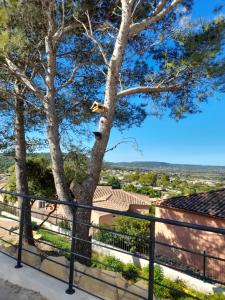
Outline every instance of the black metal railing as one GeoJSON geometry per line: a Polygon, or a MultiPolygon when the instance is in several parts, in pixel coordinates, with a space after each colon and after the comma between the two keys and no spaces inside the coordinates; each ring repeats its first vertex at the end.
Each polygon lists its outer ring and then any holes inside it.
{"type": "MultiPolygon", "coordinates": [[[[225,276],[224,272],[225,268],[225,259],[218,256],[213,256],[209,254],[206,250],[198,251],[194,251],[186,248],[173,245],[157,240],[156,239],[155,243],[157,247],[155,255],[155,260],[158,264],[163,265],[209,282],[219,283],[225,285],[225,276]],[[192,256],[192,263],[186,263],[179,259],[179,256],[183,256],[186,254],[192,256]],[[216,263],[221,265],[221,273],[216,275],[213,266],[216,263]],[[165,255],[163,249],[164,248],[171,248],[171,255],[165,255]],[[214,263],[209,266],[209,262],[213,259],[214,263]]],[[[136,236],[132,235],[126,235],[119,233],[114,230],[108,230],[106,235],[105,232],[108,227],[104,228],[104,226],[99,227],[97,225],[94,231],[93,239],[100,242],[111,246],[117,248],[121,249],[127,252],[132,252],[136,257],[145,258],[149,256],[149,246],[148,239],[145,237],[136,236]]]]}
{"type": "MultiPolygon", "coordinates": [[[[185,251],[194,252],[175,245],[167,244],[156,240],[156,224],[159,223],[176,226],[193,230],[203,231],[225,236],[225,229],[205,226],[172,220],[143,215],[131,212],[123,212],[115,210],[79,204],[75,202],[63,201],[27,195],[23,195],[0,190],[0,194],[8,194],[17,197],[23,197],[23,202],[20,208],[4,202],[0,203],[0,211],[5,209],[18,216],[17,220],[19,223],[19,232],[14,232],[19,236],[16,268],[21,268],[23,263],[22,256],[23,250],[35,255],[39,255],[25,247],[23,244],[25,219],[26,208],[25,201],[31,201],[39,200],[58,205],[69,206],[73,212],[73,216],[72,220],[67,220],[70,225],[70,237],[67,232],[57,231],[50,228],[45,228],[44,230],[57,236],[65,238],[66,245],[61,246],[45,239],[35,240],[36,244],[42,244],[53,247],[56,252],[64,254],[69,260],[69,266],[63,264],[51,259],[44,252],[39,256],[69,269],[69,273],[68,280],[58,279],[68,284],[67,293],[70,294],[74,293],[76,288],[83,289],[74,284],[74,275],[78,273],[100,281],[105,284],[113,286],[140,299],[144,299],[153,300],[154,286],[158,285],[170,289],[175,290],[184,296],[195,299],[199,298],[182,290],[177,290],[172,287],[164,285],[162,282],[156,282],[154,279],[154,273],[155,263],[172,267],[164,258],[160,258],[157,250],[158,246],[163,247],[170,247],[177,251],[185,251]],[[129,255],[133,258],[141,258],[146,261],[149,267],[149,273],[147,277],[142,277],[138,275],[139,278],[148,282],[148,295],[145,297],[120,286],[115,285],[103,279],[97,277],[75,268],[74,263],[76,260],[81,259],[94,263],[115,271],[115,267],[97,259],[88,257],[79,252],[76,252],[76,242],[88,243],[94,246],[100,246],[94,239],[87,240],[77,236],[77,227],[87,226],[92,234],[95,230],[103,230],[111,234],[117,235],[128,242],[133,236],[120,232],[115,232],[115,230],[98,226],[91,223],[85,223],[79,220],[78,216],[79,210],[86,211],[91,211],[102,212],[119,216],[123,216],[149,221],[149,232],[148,241],[144,242],[147,253],[133,252],[129,248],[119,247],[111,244],[101,243],[101,247],[107,250],[112,250],[120,253],[129,255]]],[[[211,255],[208,253],[194,253],[202,257],[203,268],[201,272],[201,277],[206,280],[209,279],[216,282],[225,283],[224,273],[220,280],[216,280],[211,267],[211,273],[208,273],[207,261],[210,259],[219,261],[225,264],[225,259],[211,255]]],[[[43,217],[47,217],[47,213],[39,212],[35,211],[35,216],[39,215],[43,217]]],[[[10,241],[1,237],[0,241],[13,245],[10,241]]],[[[65,217],[53,216],[59,221],[65,220],[65,217]]],[[[173,263],[173,268],[179,270],[183,269],[173,263]]],[[[10,229],[0,226],[0,228],[10,232],[10,229]]],[[[116,272],[125,272],[117,268],[116,272]]],[[[94,295],[100,299],[104,299],[98,295],[94,295]]],[[[221,270],[225,270],[222,265],[221,270]]],[[[87,289],[86,292],[92,294],[87,289]]],[[[9,214],[6,218],[10,219],[9,214]]],[[[2,253],[8,254],[1,250],[2,253]]],[[[139,237],[140,241],[143,238],[139,237]]]]}

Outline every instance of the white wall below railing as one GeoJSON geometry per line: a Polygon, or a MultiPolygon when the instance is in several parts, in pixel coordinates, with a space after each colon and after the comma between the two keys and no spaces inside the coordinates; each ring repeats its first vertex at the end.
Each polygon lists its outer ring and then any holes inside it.
{"type": "MultiPolygon", "coordinates": [[[[212,284],[208,283],[196,278],[173,269],[165,266],[159,265],[162,269],[165,276],[166,277],[171,279],[172,280],[180,279],[186,282],[187,286],[191,287],[197,291],[204,293],[209,293],[222,292],[225,294],[225,290],[221,288],[214,284],[212,284]]],[[[96,240],[92,239],[93,244],[95,245],[92,245],[92,249],[97,252],[103,255],[108,255],[113,256],[119,259],[123,262],[126,263],[133,263],[141,267],[148,266],[149,262],[146,260],[142,258],[133,257],[133,256],[128,253],[130,252],[124,253],[118,252],[119,249],[115,247],[105,244],[96,240]],[[104,246],[110,247],[111,249],[104,248],[104,246]]]]}
{"type": "MultiPolygon", "coordinates": [[[[61,228],[61,227],[48,222],[45,222],[44,225],[45,228],[52,230],[59,233],[65,234],[69,236],[70,236],[71,232],[72,231],[68,230],[61,228]]],[[[7,217],[8,217],[15,220],[19,220],[19,217],[7,212],[3,211],[2,211],[1,215],[7,217]]],[[[32,221],[37,223],[38,226],[40,224],[44,221],[35,217],[32,217],[32,221]]]]}
{"type": "Polygon", "coordinates": [[[122,250],[118,248],[101,242],[94,239],[92,239],[93,244],[92,247],[93,250],[104,255],[108,255],[113,256],[119,259],[125,263],[133,263],[141,267],[148,266],[148,260],[145,259],[132,256],[132,255],[128,253],[130,252],[122,253],[118,251],[122,250]],[[110,247],[112,249],[105,248],[104,249],[105,245],[106,247],[110,247]]]}

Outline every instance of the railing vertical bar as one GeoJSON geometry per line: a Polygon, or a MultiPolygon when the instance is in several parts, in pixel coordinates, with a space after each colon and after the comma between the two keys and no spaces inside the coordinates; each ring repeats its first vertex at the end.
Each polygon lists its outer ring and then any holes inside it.
{"type": "Polygon", "coordinates": [[[203,251],[203,279],[206,280],[206,251],[203,251]]]}
{"type": "Polygon", "coordinates": [[[71,245],[70,262],[69,277],[68,288],[66,291],[67,294],[73,294],[75,293],[75,289],[73,288],[74,274],[74,268],[76,245],[76,239],[74,238],[76,234],[77,212],[77,207],[74,207],[73,210],[72,228],[71,235],[71,245]]]}
{"type": "Polygon", "coordinates": [[[149,278],[148,295],[148,300],[153,300],[153,296],[154,278],[154,273],[155,249],[155,221],[151,221],[150,226],[150,231],[149,248],[149,278]]]}
{"type": "Polygon", "coordinates": [[[19,235],[18,248],[17,259],[17,263],[15,267],[16,268],[21,268],[23,267],[21,263],[22,259],[22,249],[24,228],[25,214],[25,202],[26,200],[23,196],[22,201],[20,213],[20,218],[19,235]]]}

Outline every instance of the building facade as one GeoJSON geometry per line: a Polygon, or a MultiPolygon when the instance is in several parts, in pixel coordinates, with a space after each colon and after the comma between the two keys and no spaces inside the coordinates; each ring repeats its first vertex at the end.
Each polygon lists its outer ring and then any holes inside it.
{"type": "MultiPolygon", "coordinates": [[[[171,261],[173,259],[175,264],[187,266],[202,275],[205,274],[206,277],[212,278],[225,283],[225,235],[199,230],[190,229],[188,228],[160,223],[156,223],[156,239],[158,243],[156,246],[156,254],[162,256],[171,261]],[[170,245],[170,246],[159,244],[162,243],[170,245]]],[[[175,220],[195,224],[225,229],[225,190],[197,194],[186,197],[177,197],[166,200],[156,207],[156,217],[175,220]]]]}

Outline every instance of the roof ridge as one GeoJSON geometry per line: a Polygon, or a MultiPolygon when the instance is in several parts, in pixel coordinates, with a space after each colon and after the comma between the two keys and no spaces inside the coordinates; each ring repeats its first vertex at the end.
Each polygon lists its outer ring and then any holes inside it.
{"type": "Polygon", "coordinates": [[[209,194],[221,192],[225,191],[225,188],[221,188],[223,189],[216,190],[212,190],[207,192],[208,191],[202,192],[196,192],[189,195],[180,195],[171,197],[167,199],[165,199],[165,201],[167,200],[181,198],[181,197],[184,198],[192,196],[200,196],[205,194],[209,194]]]}
{"type": "Polygon", "coordinates": [[[200,193],[190,194],[192,195],[186,196],[182,196],[169,198],[165,200],[160,203],[160,206],[170,208],[179,209],[187,211],[192,211],[201,214],[207,214],[207,215],[221,218],[225,218],[225,190],[223,187],[223,189],[200,193]]]}

